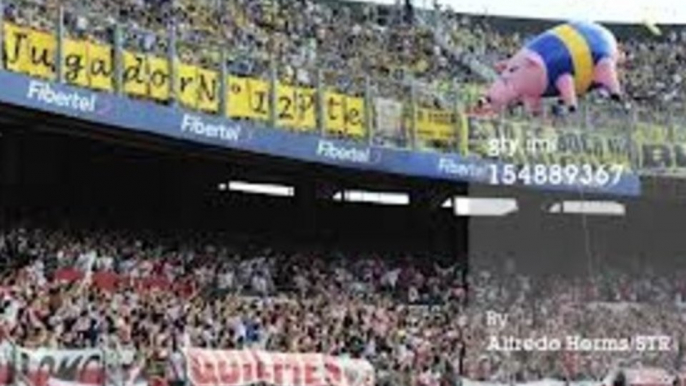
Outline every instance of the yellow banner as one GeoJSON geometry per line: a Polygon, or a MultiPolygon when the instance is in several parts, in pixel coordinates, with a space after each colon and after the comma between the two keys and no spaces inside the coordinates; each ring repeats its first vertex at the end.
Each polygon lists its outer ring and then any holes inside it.
{"type": "Polygon", "coordinates": [[[364,98],[350,97],[343,94],[332,92],[326,92],[324,98],[324,123],[327,132],[336,135],[344,135],[359,138],[364,137],[366,133],[364,116],[365,112],[364,107],[364,98]]]}
{"type": "Polygon", "coordinates": [[[201,110],[211,112],[218,112],[220,103],[219,92],[219,74],[215,71],[208,70],[197,67],[198,100],[198,103],[197,107],[201,110]]]}
{"type": "Polygon", "coordinates": [[[286,127],[297,130],[306,131],[310,131],[316,129],[316,114],[315,93],[315,89],[295,87],[285,85],[277,85],[277,126],[282,127],[286,127]]]}
{"type": "Polygon", "coordinates": [[[250,104],[248,91],[248,78],[229,76],[226,81],[226,97],[228,101],[228,107],[227,115],[232,118],[248,118],[250,114],[250,104]]]}
{"type": "MultiPolygon", "coordinates": [[[[51,80],[56,78],[56,68],[55,63],[57,47],[56,37],[49,33],[31,30],[8,23],[4,25],[5,39],[5,48],[7,56],[7,68],[12,71],[22,72],[36,77],[51,80]]],[[[65,39],[63,48],[64,52],[63,71],[65,82],[84,87],[91,87],[95,89],[111,91],[113,87],[113,65],[112,50],[110,46],[69,39],[65,39]]]]}
{"type": "Polygon", "coordinates": [[[63,60],[63,70],[64,78],[67,83],[85,87],[90,86],[87,62],[88,64],[88,53],[87,44],[81,41],[68,39],[65,39],[63,46],[64,59],[63,60]]]}
{"type": "Polygon", "coordinates": [[[31,31],[29,35],[30,47],[31,54],[29,70],[30,75],[41,78],[51,80],[55,80],[55,62],[57,47],[57,43],[55,37],[51,34],[43,32],[31,31]]]}
{"type": "Polygon", "coordinates": [[[324,114],[324,127],[326,128],[326,132],[332,134],[344,134],[346,130],[345,117],[346,107],[345,109],[346,96],[342,94],[331,92],[326,92],[324,98],[324,104],[323,108],[324,114]]]}
{"type": "Polygon", "coordinates": [[[296,88],[285,85],[277,85],[277,99],[276,103],[277,107],[277,126],[282,127],[297,128],[298,124],[296,103],[297,99],[297,93],[296,88]]]}
{"type": "Polygon", "coordinates": [[[269,84],[261,80],[249,78],[230,76],[228,79],[227,95],[229,104],[228,113],[229,117],[235,118],[261,120],[269,120],[269,84]]]}
{"type": "Polygon", "coordinates": [[[198,103],[198,91],[197,72],[198,68],[196,66],[187,64],[180,63],[177,67],[178,100],[183,105],[187,107],[196,108],[198,103]]]}
{"type": "Polygon", "coordinates": [[[10,23],[4,23],[4,39],[6,58],[6,66],[8,70],[16,72],[29,73],[31,68],[30,59],[30,51],[29,36],[31,32],[28,28],[20,27],[10,23]]]}
{"type": "Polygon", "coordinates": [[[308,131],[316,129],[317,125],[317,97],[316,90],[311,88],[298,88],[297,95],[297,106],[299,125],[302,129],[308,131]]]}
{"type": "Polygon", "coordinates": [[[170,98],[170,76],[169,61],[165,58],[163,58],[152,56],[147,57],[148,63],[148,67],[150,75],[149,78],[149,83],[150,97],[156,100],[163,101],[168,101],[170,98]]]}
{"type": "Polygon", "coordinates": [[[136,96],[148,96],[148,91],[147,82],[146,55],[127,51],[123,51],[123,85],[124,91],[128,94],[136,96]]]}
{"type": "Polygon", "coordinates": [[[348,135],[357,138],[361,138],[366,135],[364,113],[365,115],[364,98],[351,97],[347,96],[346,99],[346,129],[348,135]]]}
{"type": "MultiPolygon", "coordinates": [[[[57,46],[56,38],[52,34],[33,30],[5,22],[4,27],[7,69],[50,80],[56,78],[55,61],[57,46]]],[[[99,90],[114,91],[114,66],[113,46],[66,38],[63,45],[64,55],[62,66],[64,79],[67,83],[99,90]]],[[[126,94],[161,101],[171,100],[170,90],[171,74],[168,59],[125,50],[122,53],[122,88],[126,94]]],[[[179,103],[185,106],[211,112],[218,112],[220,108],[220,76],[218,72],[178,62],[176,83],[179,103]]],[[[270,116],[269,82],[259,79],[229,76],[227,80],[228,117],[256,120],[268,120],[270,116]]],[[[276,92],[276,111],[277,125],[303,131],[314,131],[317,126],[317,92],[311,88],[278,85],[276,92]]],[[[328,92],[324,98],[323,119],[328,132],[355,137],[364,137],[366,133],[364,118],[365,111],[364,98],[347,96],[336,92],[328,92]]],[[[432,136],[444,136],[442,129],[432,128],[432,136]]]]}
{"type": "Polygon", "coordinates": [[[416,111],[416,127],[418,139],[426,141],[453,142],[456,138],[456,126],[454,114],[450,111],[424,108],[418,108],[416,111]]]}
{"type": "Polygon", "coordinates": [[[107,91],[114,91],[113,80],[114,68],[113,51],[111,46],[92,43],[88,43],[88,71],[90,78],[90,85],[95,89],[107,91]]]}
{"type": "Polygon", "coordinates": [[[458,119],[459,124],[458,141],[458,145],[459,153],[465,156],[469,156],[469,120],[468,116],[464,112],[460,112],[458,119]]]}

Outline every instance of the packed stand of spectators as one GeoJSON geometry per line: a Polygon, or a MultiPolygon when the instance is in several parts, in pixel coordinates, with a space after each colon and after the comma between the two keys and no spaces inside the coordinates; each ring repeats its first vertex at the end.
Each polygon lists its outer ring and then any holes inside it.
{"type": "MultiPolygon", "coordinates": [[[[441,89],[454,82],[483,84],[484,80],[460,65],[453,55],[468,54],[489,67],[511,55],[541,28],[518,32],[502,28],[497,18],[468,16],[455,13],[437,3],[438,14],[427,19],[436,21],[447,34],[448,50],[436,41],[433,26],[417,22],[411,7],[392,7],[372,4],[307,0],[249,1],[200,0],[121,0],[116,2],[100,0],[85,2],[70,0],[11,0],[4,11],[7,17],[43,30],[54,29],[58,5],[66,5],[68,32],[95,39],[112,41],[112,25],[116,22],[125,25],[125,45],[144,51],[166,53],[170,30],[176,30],[178,53],[184,62],[217,68],[220,56],[216,47],[228,47],[230,72],[265,77],[271,57],[282,63],[281,79],[293,83],[315,85],[315,69],[323,70],[325,83],[343,91],[360,94],[363,76],[371,75],[375,92],[382,96],[400,98],[406,91],[396,83],[412,75],[422,83],[441,89]]],[[[680,70],[686,66],[686,29],[666,29],[663,36],[651,36],[636,26],[635,38],[620,38],[620,45],[626,59],[622,65],[623,81],[627,95],[654,115],[683,110],[686,102],[686,84],[680,70]]]]}
{"type": "Polygon", "coordinates": [[[124,26],[125,46],[149,52],[164,53],[171,30],[175,30],[178,53],[184,62],[216,67],[219,59],[217,47],[227,48],[230,71],[263,76],[270,57],[285,65],[283,77],[293,82],[314,85],[314,69],[333,73],[329,78],[332,86],[338,86],[345,91],[355,79],[370,75],[375,79],[394,81],[406,80],[410,75],[433,84],[439,80],[450,81],[455,70],[448,58],[435,41],[431,29],[414,24],[411,14],[412,10],[371,4],[304,0],[252,1],[198,0],[128,0],[114,1],[98,0],[86,2],[69,0],[11,0],[5,14],[11,19],[44,30],[54,29],[58,6],[65,5],[68,30],[85,37],[112,42],[112,26],[116,21],[124,26]]]}
{"type": "Polygon", "coordinates": [[[473,268],[469,276],[468,305],[463,305],[466,294],[458,267],[443,267],[418,259],[383,259],[378,256],[350,256],[342,252],[285,248],[262,248],[247,240],[220,234],[193,235],[189,232],[167,235],[140,232],[88,231],[9,228],[0,233],[0,262],[3,266],[1,316],[2,331],[21,346],[61,348],[108,347],[136,350],[142,363],[173,360],[183,346],[232,349],[250,348],[292,352],[315,352],[368,359],[375,366],[380,384],[430,385],[453,384],[459,371],[473,380],[524,381],[550,377],[573,380],[601,380],[619,360],[639,360],[643,365],[683,372],[684,368],[686,284],[682,270],[668,275],[644,269],[636,271],[603,269],[593,275],[547,276],[521,274],[512,264],[473,268]],[[588,338],[618,338],[665,335],[670,337],[670,350],[573,352],[568,350],[511,352],[491,348],[493,337],[565,339],[575,334],[588,338]],[[191,291],[136,286],[135,278],[165,277],[169,282],[190,284],[191,291]],[[132,278],[112,288],[99,287],[93,277],[101,273],[111,273],[132,278]],[[509,315],[503,328],[489,326],[485,318],[490,310],[509,315]],[[58,280],[60,271],[70,268],[91,274],[74,281],[58,280]]]}
{"type": "Polygon", "coordinates": [[[62,348],[104,347],[136,350],[142,361],[172,360],[182,347],[203,347],[221,349],[252,348],[287,352],[314,352],[367,359],[375,366],[379,383],[414,385],[452,384],[464,349],[456,319],[464,295],[457,267],[428,266],[409,259],[388,261],[376,256],[352,259],[342,253],[306,252],[293,253],[254,247],[236,248],[237,239],[214,234],[201,237],[187,233],[168,236],[105,231],[76,231],[12,228],[0,233],[0,260],[5,268],[2,280],[2,331],[20,346],[62,348]],[[125,282],[110,289],[97,286],[93,276],[107,272],[134,278],[162,276],[175,283],[191,281],[193,291],[142,289],[125,282]],[[70,267],[89,274],[76,281],[57,280],[59,272],[70,267]]]}
{"type": "MultiPolygon", "coordinates": [[[[602,381],[615,366],[621,363],[659,368],[682,375],[686,369],[684,350],[686,346],[686,302],[686,283],[682,270],[676,270],[671,274],[656,274],[647,269],[635,273],[630,270],[607,267],[592,275],[526,275],[518,272],[511,263],[505,267],[492,265],[487,269],[476,269],[470,276],[469,284],[470,302],[464,319],[467,354],[465,358],[465,374],[472,379],[505,382],[538,380],[545,378],[580,381],[602,381]],[[669,336],[669,349],[654,347],[642,351],[638,348],[627,350],[618,346],[585,351],[572,351],[566,344],[566,339],[573,336],[606,340],[647,336],[669,336]],[[506,337],[559,339],[563,345],[561,350],[506,351],[506,337]],[[493,311],[508,315],[505,326],[489,326],[486,321],[487,313],[493,311]]],[[[599,347],[611,347],[611,343],[602,343],[599,347]]]]}
{"type": "Polygon", "coordinates": [[[662,113],[669,113],[671,117],[681,117],[686,107],[686,81],[683,70],[686,66],[686,29],[672,30],[663,37],[644,41],[631,41],[623,42],[623,47],[626,52],[625,75],[626,92],[640,102],[646,103],[648,107],[647,111],[659,117],[662,113]]]}

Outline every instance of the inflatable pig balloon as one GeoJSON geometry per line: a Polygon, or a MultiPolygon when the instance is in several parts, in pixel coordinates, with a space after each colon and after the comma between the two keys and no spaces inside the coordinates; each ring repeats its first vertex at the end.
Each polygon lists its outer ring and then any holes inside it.
{"type": "Polygon", "coordinates": [[[541,111],[541,97],[558,97],[573,112],[577,107],[577,98],[593,88],[598,87],[605,88],[614,99],[619,99],[621,91],[617,73],[617,63],[619,56],[616,39],[611,32],[599,24],[588,22],[569,22],[544,32],[533,39],[512,58],[495,66],[501,76],[490,86],[484,101],[492,110],[501,111],[508,106],[523,103],[528,110],[537,113],[541,111]]]}

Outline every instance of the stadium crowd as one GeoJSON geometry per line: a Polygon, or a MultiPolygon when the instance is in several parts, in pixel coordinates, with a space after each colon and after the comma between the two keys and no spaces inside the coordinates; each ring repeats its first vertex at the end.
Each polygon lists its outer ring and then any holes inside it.
{"type": "MultiPolygon", "coordinates": [[[[116,21],[126,24],[127,41],[139,49],[149,51],[166,47],[170,29],[175,29],[181,47],[179,51],[185,61],[210,65],[218,60],[217,51],[208,45],[229,46],[231,71],[242,73],[258,73],[265,70],[265,62],[272,57],[284,64],[282,77],[293,81],[312,85],[315,67],[332,73],[332,82],[344,87],[367,74],[375,79],[402,80],[409,74],[432,85],[441,85],[454,80],[479,83],[484,81],[454,60],[453,54],[469,53],[488,66],[511,55],[531,36],[501,29],[497,17],[471,17],[455,13],[446,7],[439,8],[440,23],[447,27],[449,47],[443,47],[434,38],[432,26],[415,21],[411,8],[380,6],[364,3],[323,2],[310,0],[298,1],[198,1],[176,0],[103,1],[81,2],[69,0],[40,2],[33,6],[23,6],[28,0],[13,0],[6,8],[6,16],[41,29],[53,28],[56,6],[61,4],[69,8],[66,17],[70,31],[87,36],[111,39],[113,35],[102,33],[116,21]]],[[[639,30],[632,39],[619,39],[626,58],[623,66],[625,89],[632,99],[645,102],[652,108],[683,107],[686,83],[679,71],[686,63],[686,30],[670,29],[662,36],[648,36],[639,30]]],[[[380,81],[379,88],[387,81],[380,81]]]]}
{"type": "Polygon", "coordinates": [[[617,270],[581,277],[537,277],[491,267],[470,273],[467,293],[459,268],[406,259],[390,260],[378,256],[352,257],[336,252],[239,247],[238,239],[213,234],[200,237],[188,234],[165,236],[106,231],[78,231],[14,228],[4,230],[0,237],[0,257],[6,269],[2,279],[2,326],[4,333],[21,346],[60,348],[108,347],[119,350],[134,349],[142,363],[166,363],[169,377],[181,376],[183,363],[178,351],[185,346],[227,349],[251,348],[288,352],[316,352],[367,359],[375,366],[379,383],[428,386],[456,384],[458,372],[473,380],[510,382],[537,380],[548,377],[571,380],[601,380],[620,359],[683,372],[685,282],[679,271],[672,276],[651,274],[633,275],[617,270]],[[588,338],[619,338],[643,336],[670,336],[670,349],[574,351],[570,350],[516,351],[494,347],[493,337],[565,339],[573,334],[588,338]],[[500,328],[487,324],[487,313],[494,311],[508,315],[509,322],[500,328]],[[104,284],[97,277],[106,272],[122,278],[113,285],[104,284]],[[165,278],[167,285],[142,285],[137,280],[165,278]],[[69,268],[87,274],[74,277],[62,275],[69,268]]]}
{"type": "MultiPolygon", "coordinates": [[[[408,1],[405,7],[393,7],[364,3],[330,2],[309,0],[233,1],[146,0],[96,1],[82,2],[71,0],[11,0],[5,8],[5,14],[9,19],[44,30],[54,29],[57,5],[66,6],[67,32],[102,41],[113,42],[113,22],[124,24],[124,43],[127,48],[162,54],[167,50],[170,31],[175,31],[178,53],[184,62],[217,68],[220,58],[218,47],[228,47],[228,64],[230,72],[245,75],[266,76],[269,60],[273,58],[279,63],[279,75],[283,81],[314,86],[316,71],[321,70],[326,84],[348,92],[359,93],[365,76],[370,75],[375,95],[400,99],[406,91],[399,83],[412,77],[440,96],[456,81],[463,85],[483,85],[485,80],[458,59],[466,53],[488,68],[514,53],[532,35],[505,28],[495,17],[472,17],[456,13],[435,1],[436,13],[424,18],[415,18],[416,11],[408,1]],[[436,40],[434,23],[441,24],[447,36],[447,46],[436,40]]],[[[637,26],[629,37],[621,36],[620,41],[625,58],[622,67],[624,86],[629,97],[655,115],[684,111],[686,84],[679,70],[686,64],[686,29],[667,28],[663,36],[652,36],[637,26]]],[[[529,27],[531,34],[541,30],[529,27]]]]}
{"type": "Polygon", "coordinates": [[[486,269],[480,269],[470,275],[470,301],[465,316],[468,320],[464,332],[468,349],[465,361],[465,372],[469,378],[492,381],[531,381],[549,378],[576,380],[602,380],[616,365],[643,366],[659,368],[681,374],[685,371],[684,352],[686,333],[684,328],[686,285],[682,270],[674,270],[671,274],[651,272],[647,267],[639,271],[630,270],[628,262],[620,268],[607,266],[593,274],[570,276],[561,273],[553,275],[524,275],[512,269],[491,265],[486,269]],[[507,337],[558,340],[562,343],[562,350],[513,350],[514,343],[507,343],[507,337]],[[641,336],[663,336],[669,339],[669,346],[642,348],[638,345],[625,349],[616,344],[622,339],[641,336]],[[600,340],[595,349],[576,350],[569,337],[600,340]],[[503,325],[489,325],[486,319],[489,312],[497,312],[508,317],[508,322],[503,325]]]}
{"type": "MultiPolygon", "coordinates": [[[[686,299],[682,274],[671,278],[607,273],[583,280],[557,277],[541,279],[487,271],[472,275],[469,307],[460,306],[465,295],[457,268],[420,267],[409,261],[388,262],[377,256],[354,260],[321,252],[291,252],[263,249],[228,248],[236,243],[198,240],[194,237],[151,237],[113,232],[84,232],[12,228],[0,235],[0,257],[9,268],[22,261],[21,268],[8,269],[3,279],[2,326],[6,335],[25,347],[95,347],[103,345],[136,349],[144,360],[172,358],[181,347],[245,348],[252,347],[283,351],[313,351],[367,358],[375,365],[381,382],[423,385],[453,384],[459,368],[470,378],[488,380],[528,380],[551,376],[570,379],[602,378],[615,359],[636,357],[637,353],[600,352],[584,353],[556,352],[510,353],[487,350],[492,335],[564,337],[575,334],[598,337],[670,334],[674,350],[640,353],[640,360],[665,368],[683,370],[684,323],[679,301],[686,299]],[[192,291],[144,290],[129,279],[106,291],[95,284],[95,274],[106,272],[131,278],[162,277],[168,282],[188,284],[192,291]],[[511,316],[513,322],[500,331],[491,331],[484,321],[486,311],[496,309],[511,316]],[[55,280],[60,269],[77,266],[85,276],[77,280],[55,280]]],[[[314,67],[337,73],[330,81],[345,89],[365,75],[398,81],[411,74],[432,85],[451,80],[480,81],[435,41],[430,27],[415,23],[411,10],[307,0],[252,1],[130,0],[64,1],[42,0],[27,8],[16,0],[5,7],[7,18],[41,29],[52,29],[56,5],[68,5],[66,19],[70,33],[111,41],[111,25],[116,21],[126,23],[127,42],[149,52],[163,48],[172,25],[177,32],[184,61],[207,64],[217,60],[211,43],[231,46],[231,72],[250,74],[261,73],[272,56],[284,64],[283,75],[298,83],[312,84],[314,67]]],[[[685,108],[686,83],[679,70],[686,67],[686,31],[670,30],[664,36],[623,40],[625,86],[630,97],[656,111],[685,108]]],[[[513,53],[528,37],[499,31],[496,19],[473,19],[445,10],[442,19],[451,28],[450,43],[457,52],[469,52],[489,66],[513,53]]]]}
{"type": "Polygon", "coordinates": [[[126,46],[145,51],[153,51],[166,46],[170,31],[174,29],[182,58],[189,63],[217,63],[217,47],[228,47],[231,71],[254,74],[264,70],[264,62],[272,58],[285,65],[283,76],[299,82],[313,84],[314,68],[334,72],[348,81],[369,74],[398,81],[410,74],[433,81],[437,79],[449,79],[452,70],[447,57],[435,42],[429,28],[415,24],[407,16],[411,11],[397,11],[393,8],[365,4],[310,1],[245,1],[135,0],[82,2],[70,0],[50,1],[13,0],[8,3],[5,14],[11,20],[45,30],[54,29],[58,5],[63,5],[67,11],[65,15],[68,31],[85,37],[112,42],[112,25],[116,22],[124,24],[126,46]]]}
{"type": "Polygon", "coordinates": [[[167,361],[171,369],[181,369],[178,354],[182,347],[202,347],[220,349],[252,348],[286,352],[314,352],[368,359],[375,367],[380,382],[432,385],[447,381],[457,373],[462,346],[457,315],[464,294],[456,267],[420,267],[407,262],[393,264],[376,257],[350,260],[341,256],[310,253],[287,253],[264,249],[236,249],[203,239],[153,238],[113,232],[71,232],[16,228],[4,231],[0,237],[0,255],[8,268],[3,278],[2,330],[20,346],[62,348],[108,347],[120,350],[133,349],[140,355],[140,360],[167,361]],[[134,284],[136,279],[164,277],[172,283],[189,282],[193,290],[189,292],[173,286],[143,287],[134,284]],[[115,286],[102,285],[96,276],[106,272],[127,276],[115,286]],[[87,274],[74,281],[60,274],[69,267],[87,274]]]}

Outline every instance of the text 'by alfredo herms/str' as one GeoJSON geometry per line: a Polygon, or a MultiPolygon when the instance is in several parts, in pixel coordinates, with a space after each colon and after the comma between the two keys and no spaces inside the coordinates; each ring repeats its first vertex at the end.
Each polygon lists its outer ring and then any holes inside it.
{"type": "Polygon", "coordinates": [[[621,337],[588,337],[578,334],[574,334],[561,337],[540,336],[536,337],[519,337],[503,335],[490,335],[486,350],[507,352],[514,351],[572,351],[591,352],[595,351],[614,352],[642,352],[671,351],[677,348],[671,336],[661,335],[640,335],[621,337]]]}

